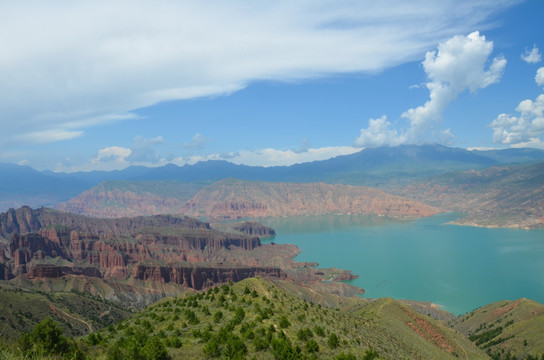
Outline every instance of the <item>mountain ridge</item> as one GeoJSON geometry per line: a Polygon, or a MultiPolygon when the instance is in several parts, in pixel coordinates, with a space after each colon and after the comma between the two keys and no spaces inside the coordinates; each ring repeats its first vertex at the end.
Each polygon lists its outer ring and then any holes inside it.
{"type": "Polygon", "coordinates": [[[230,177],[248,180],[283,182],[321,182],[379,187],[395,182],[401,184],[405,184],[429,175],[436,175],[455,170],[478,169],[495,165],[537,161],[544,161],[544,151],[536,149],[470,150],[435,145],[406,145],[394,147],[368,148],[353,154],[339,156],[329,159],[285,166],[261,167],[257,166],[237,165],[224,160],[215,160],[180,166],[172,164],[154,168],[132,166],[123,170],[64,173],[57,173],[49,171],[39,172],[28,167],[12,164],[0,164],[0,172],[4,175],[0,180],[0,211],[25,205],[34,207],[47,206],[64,201],[106,180],[148,180],[158,181],[175,180],[184,182],[215,181],[230,177]]]}

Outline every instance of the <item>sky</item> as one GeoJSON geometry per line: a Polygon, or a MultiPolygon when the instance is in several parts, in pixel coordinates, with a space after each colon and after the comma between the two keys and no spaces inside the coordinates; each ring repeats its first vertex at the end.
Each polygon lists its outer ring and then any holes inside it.
{"type": "Polygon", "coordinates": [[[477,0],[411,1],[323,0],[139,1],[0,1],[0,162],[28,165],[36,169],[65,172],[122,169],[132,165],[159,166],[171,163],[181,166],[207,160],[225,160],[239,164],[266,166],[287,165],[353,153],[368,147],[434,143],[469,149],[527,147],[544,148],[544,0],[477,0]]]}

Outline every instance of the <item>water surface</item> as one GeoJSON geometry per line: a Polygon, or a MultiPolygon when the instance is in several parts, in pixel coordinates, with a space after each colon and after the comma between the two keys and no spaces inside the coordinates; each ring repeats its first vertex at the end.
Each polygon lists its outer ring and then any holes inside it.
{"type": "Polygon", "coordinates": [[[461,314],[495,301],[525,297],[544,303],[544,230],[488,229],[446,224],[456,216],[449,214],[408,222],[400,222],[384,218],[352,215],[299,217],[268,219],[262,221],[276,230],[275,242],[295,244],[301,249],[297,261],[316,261],[323,267],[337,267],[351,270],[361,277],[350,282],[366,290],[365,297],[391,297],[435,302],[455,314],[461,314]]]}

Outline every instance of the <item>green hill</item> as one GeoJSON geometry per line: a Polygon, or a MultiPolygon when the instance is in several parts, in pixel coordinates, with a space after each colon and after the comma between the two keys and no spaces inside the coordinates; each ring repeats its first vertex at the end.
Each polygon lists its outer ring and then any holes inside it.
{"type": "Polygon", "coordinates": [[[458,318],[451,323],[452,327],[467,336],[494,359],[544,359],[544,305],[528,299],[523,298],[515,301],[501,301],[480,308],[458,318]]]}
{"type": "Polygon", "coordinates": [[[200,359],[215,358],[238,359],[252,358],[261,359],[382,359],[484,359],[488,357],[462,335],[425,315],[420,314],[397,301],[390,299],[381,299],[371,302],[360,299],[350,299],[341,305],[331,308],[308,302],[285,291],[273,282],[259,278],[250,278],[235,284],[225,285],[197,293],[186,293],[177,298],[167,298],[151,306],[116,325],[86,337],[82,343],[82,349],[97,359],[131,358],[135,353],[148,351],[150,347],[158,349],[163,348],[175,359],[200,359]]]}
{"type": "Polygon", "coordinates": [[[0,338],[10,341],[17,339],[21,333],[30,331],[34,326],[48,317],[60,324],[66,335],[75,336],[80,336],[110,325],[130,316],[131,312],[108,301],[75,291],[69,292],[55,292],[48,293],[26,289],[3,282],[0,285],[0,338]]]}

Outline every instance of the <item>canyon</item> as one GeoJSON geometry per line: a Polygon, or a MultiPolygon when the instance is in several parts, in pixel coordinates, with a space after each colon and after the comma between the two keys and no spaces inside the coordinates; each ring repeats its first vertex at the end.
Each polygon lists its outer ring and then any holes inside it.
{"type": "MultiPolygon", "coordinates": [[[[326,269],[315,269],[316,263],[298,263],[293,260],[299,250],[294,245],[262,244],[260,238],[274,236],[274,230],[255,222],[219,224],[220,230],[213,228],[209,223],[184,216],[158,215],[147,217],[104,219],[92,218],[45,208],[35,209],[25,207],[0,213],[0,235],[8,242],[0,253],[0,280],[22,283],[40,288],[45,287],[44,282],[81,281],[89,283],[83,288],[91,286],[94,294],[112,299],[125,299],[121,290],[108,295],[100,292],[101,288],[119,288],[130,285],[134,292],[139,292],[142,306],[157,299],[156,295],[149,296],[147,288],[167,288],[163,296],[188,289],[199,290],[230,281],[239,281],[249,277],[261,276],[303,282],[309,284],[322,281],[325,276],[330,276],[326,269]]],[[[349,279],[352,275],[347,271],[336,269],[337,281],[349,279]]],[[[332,291],[339,291],[331,286],[332,291]]]]}

